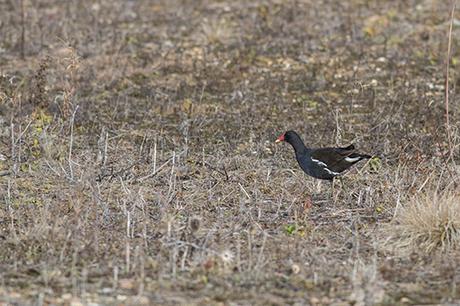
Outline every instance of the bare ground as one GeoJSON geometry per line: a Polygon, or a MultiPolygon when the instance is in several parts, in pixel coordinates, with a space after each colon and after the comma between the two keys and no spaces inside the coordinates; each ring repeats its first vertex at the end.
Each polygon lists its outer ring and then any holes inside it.
{"type": "Polygon", "coordinates": [[[458,19],[454,19],[450,81],[450,145],[446,135],[444,102],[446,54],[451,5],[440,1],[110,1],[1,1],[0,5],[0,243],[0,302],[7,304],[92,304],[236,305],[333,304],[338,305],[455,304],[460,302],[460,252],[455,249],[443,254],[416,252],[401,257],[397,250],[385,248],[380,228],[391,220],[397,208],[431,187],[455,191],[459,177],[459,103],[454,90],[459,83],[458,19]],[[296,129],[311,147],[355,143],[362,152],[379,156],[352,169],[341,181],[337,202],[332,202],[329,185],[320,186],[297,167],[290,147],[272,143],[286,129],[296,129]],[[311,196],[312,206],[304,205],[311,196]]]}

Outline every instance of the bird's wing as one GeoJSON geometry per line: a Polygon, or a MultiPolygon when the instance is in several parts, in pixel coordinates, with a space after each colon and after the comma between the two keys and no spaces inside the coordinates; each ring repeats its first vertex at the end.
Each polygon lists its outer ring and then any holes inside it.
{"type": "Polygon", "coordinates": [[[346,147],[340,148],[323,148],[315,149],[311,151],[310,155],[313,161],[325,167],[334,172],[340,173],[350,167],[351,165],[360,160],[360,156],[354,156],[354,144],[346,147]]]}

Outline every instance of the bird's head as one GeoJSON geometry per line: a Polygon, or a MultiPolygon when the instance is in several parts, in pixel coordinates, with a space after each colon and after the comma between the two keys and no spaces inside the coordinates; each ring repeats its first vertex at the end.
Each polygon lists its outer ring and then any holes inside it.
{"type": "Polygon", "coordinates": [[[283,142],[283,141],[290,142],[291,139],[294,139],[292,138],[298,135],[293,131],[287,131],[278,137],[275,141],[276,143],[283,142]]]}

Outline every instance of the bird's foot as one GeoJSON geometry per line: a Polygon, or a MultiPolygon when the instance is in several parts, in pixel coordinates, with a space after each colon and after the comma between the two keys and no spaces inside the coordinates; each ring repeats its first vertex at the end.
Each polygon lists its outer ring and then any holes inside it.
{"type": "Polygon", "coordinates": [[[312,197],[309,195],[308,195],[304,202],[302,207],[304,212],[309,211],[313,204],[312,203],[312,197]]]}

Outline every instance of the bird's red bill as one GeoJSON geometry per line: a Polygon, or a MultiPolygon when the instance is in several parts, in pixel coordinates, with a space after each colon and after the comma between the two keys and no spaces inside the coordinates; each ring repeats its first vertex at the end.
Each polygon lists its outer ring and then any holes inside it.
{"type": "Polygon", "coordinates": [[[285,140],[285,134],[284,133],[278,137],[275,141],[276,143],[281,142],[285,140]]]}

